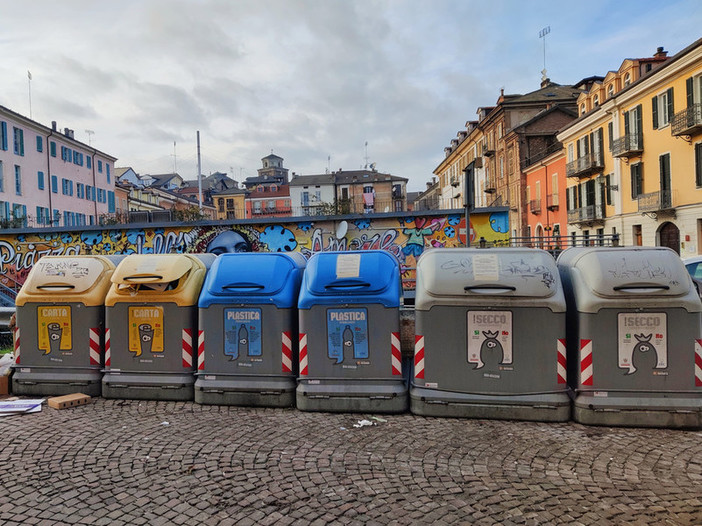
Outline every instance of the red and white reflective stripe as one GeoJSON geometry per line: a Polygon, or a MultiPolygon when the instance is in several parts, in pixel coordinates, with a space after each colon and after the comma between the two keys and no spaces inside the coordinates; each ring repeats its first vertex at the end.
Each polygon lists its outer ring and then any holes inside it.
{"type": "Polygon", "coordinates": [[[299,359],[300,371],[300,375],[308,375],[308,368],[307,345],[307,333],[300,333],[299,336],[300,354],[299,359]]]}
{"type": "Polygon", "coordinates": [[[695,342],[695,386],[698,387],[702,386],[702,340],[698,339],[695,342]]]}
{"type": "Polygon", "coordinates": [[[580,385],[593,386],[593,370],[592,347],[592,341],[587,339],[580,339],[580,364],[581,368],[580,377],[580,385]]]}
{"type": "Polygon", "coordinates": [[[198,370],[203,372],[205,364],[204,341],[205,336],[204,334],[204,330],[198,330],[198,370]]]}
{"type": "Polygon", "coordinates": [[[394,332],[391,333],[392,363],[392,375],[401,375],[402,371],[401,358],[402,360],[401,352],[400,333],[394,332]]]}
{"type": "Polygon", "coordinates": [[[99,328],[90,328],[89,331],[90,346],[89,353],[90,365],[100,365],[100,345],[99,328]]]}
{"type": "Polygon", "coordinates": [[[417,379],[424,379],[424,335],[415,335],[415,353],[414,357],[415,377],[417,379]]]}
{"type": "Polygon", "coordinates": [[[184,368],[188,368],[192,367],[193,362],[192,353],[193,355],[192,340],[192,329],[182,329],[182,365],[184,368]]]}
{"type": "Polygon", "coordinates": [[[567,371],[566,366],[567,362],[566,357],[566,339],[558,339],[557,346],[557,355],[558,353],[557,361],[557,384],[565,384],[566,382],[567,371]]]}
{"type": "Polygon", "coordinates": [[[14,337],[14,356],[16,364],[20,364],[20,328],[16,326],[13,333],[14,337]]]}
{"type": "Polygon", "coordinates": [[[110,329],[108,328],[106,329],[105,330],[105,367],[109,367],[111,365],[111,361],[110,338],[110,329]]]}
{"type": "Polygon", "coordinates": [[[291,331],[283,331],[282,334],[282,372],[287,373],[292,372],[292,359],[293,357],[292,348],[291,331]]]}

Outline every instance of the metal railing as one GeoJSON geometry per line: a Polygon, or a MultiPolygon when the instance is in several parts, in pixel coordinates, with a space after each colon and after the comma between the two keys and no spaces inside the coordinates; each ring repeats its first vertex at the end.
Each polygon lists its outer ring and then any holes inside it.
{"type": "Polygon", "coordinates": [[[702,104],[697,103],[679,112],[675,113],[671,122],[671,133],[673,136],[688,135],[702,131],[702,104]]]}
{"type": "Polygon", "coordinates": [[[550,210],[557,210],[559,206],[559,196],[558,192],[553,194],[548,194],[547,197],[547,208],[550,210]]]}
{"type": "Polygon", "coordinates": [[[676,196],[676,192],[669,190],[664,191],[658,191],[639,195],[637,199],[639,212],[652,212],[664,210],[669,210],[675,207],[676,196]]]}
{"type": "Polygon", "coordinates": [[[529,201],[529,211],[533,214],[538,216],[541,212],[541,199],[535,199],[529,201]]]}
{"type": "Polygon", "coordinates": [[[643,151],[643,134],[628,134],[614,140],[612,144],[611,150],[613,157],[627,157],[637,155],[643,151]]]}
{"type": "Polygon", "coordinates": [[[605,205],[589,205],[584,207],[568,210],[568,223],[577,223],[590,222],[598,220],[603,220],[605,217],[605,205]]]}
{"type": "Polygon", "coordinates": [[[601,153],[590,153],[576,159],[566,165],[566,177],[584,177],[603,169],[604,165],[603,161],[603,157],[601,153]]]}

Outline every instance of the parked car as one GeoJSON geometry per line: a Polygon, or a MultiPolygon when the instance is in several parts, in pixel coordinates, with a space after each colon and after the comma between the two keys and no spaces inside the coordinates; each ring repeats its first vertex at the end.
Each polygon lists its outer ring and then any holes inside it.
{"type": "Polygon", "coordinates": [[[702,298],[702,255],[698,256],[695,256],[683,259],[683,262],[694,283],[701,298],[702,298]]]}

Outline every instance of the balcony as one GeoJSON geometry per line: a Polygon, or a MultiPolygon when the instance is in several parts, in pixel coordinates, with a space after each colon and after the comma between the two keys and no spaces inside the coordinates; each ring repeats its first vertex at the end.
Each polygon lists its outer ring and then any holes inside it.
{"type": "Polygon", "coordinates": [[[559,197],[558,193],[554,193],[556,194],[548,194],[547,197],[547,209],[550,211],[555,211],[559,209],[559,197]]]}
{"type": "Polygon", "coordinates": [[[671,124],[671,134],[674,136],[692,136],[702,132],[702,104],[697,103],[686,109],[676,113],[673,117],[671,124]]]}
{"type": "Polygon", "coordinates": [[[586,177],[592,174],[602,171],[604,166],[601,153],[589,153],[589,154],[582,156],[566,165],[566,177],[586,177]]]}
{"type": "Polygon", "coordinates": [[[568,223],[574,224],[585,223],[591,223],[603,221],[605,217],[605,207],[602,205],[589,205],[584,207],[579,208],[568,211],[568,223]]]}
{"type": "Polygon", "coordinates": [[[654,213],[673,210],[675,206],[674,192],[670,190],[658,191],[639,195],[637,199],[638,203],[638,211],[641,213],[654,213]]]}
{"type": "Polygon", "coordinates": [[[532,214],[536,215],[540,215],[541,213],[541,200],[539,199],[529,200],[529,210],[532,214]]]}
{"type": "Polygon", "coordinates": [[[642,134],[628,134],[613,141],[611,150],[613,156],[619,158],[636,156],[642,153],[643,149],[643,138],[642,134]]]}
{"type": "Polygon", "coordinates": [[[495,150],[493,146],[490,146],[486,144],[483,144],[483,156],[487,157],[491,157],[495,154],[495,150]]]}
{"type": "Polygon", "coordinates": [[[493,194],[496,192],[496,182],[494,178],[488,178],[485,183],[484,193],[493,194]]]}

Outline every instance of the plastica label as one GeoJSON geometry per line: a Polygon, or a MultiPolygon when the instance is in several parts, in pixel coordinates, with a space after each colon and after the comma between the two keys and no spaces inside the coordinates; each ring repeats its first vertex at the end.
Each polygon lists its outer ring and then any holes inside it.
{"type": "Polygon", "coordinates": [[[328,357],[333,360],[335,364],[355,364],[357,360],[369,360],[367,308],[356,308],[354,309],[327,309],[327,329],[328,357]]]}

